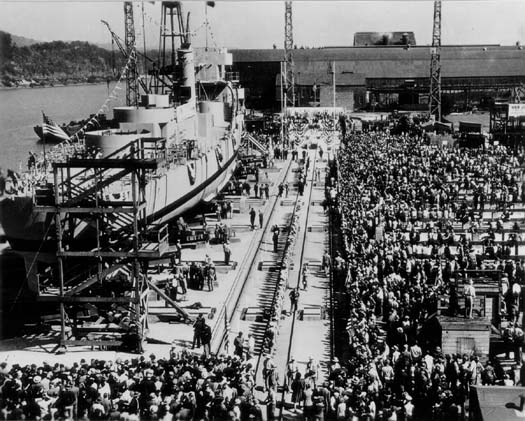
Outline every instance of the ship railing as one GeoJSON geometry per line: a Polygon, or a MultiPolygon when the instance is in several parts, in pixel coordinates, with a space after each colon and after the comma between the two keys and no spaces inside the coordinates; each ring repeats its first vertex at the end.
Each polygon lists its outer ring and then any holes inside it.
{"type": "MultiPolygon", "coordinates": [[[[138,138],[116,150],[110,154],[100,158],[85,156],[69,156],[65,162],[53,162],[53,168],[64,168],[68,163],[81,170],[73,173],[58,171],[58,182],[59,202],[69,198],[75,200],[79,197],[94,197],[95,191],[95,175],[99,180],[103,179],[106,186],[102,185],[101,188],[119,181],[125,185],[130,177],[123,168],[108,168],[96,170],[90,165],[100,159],[106,161],[114,159],[121,160],[129,159],[143,161],[166,161],[166,138],[138,138]]],[[[33,196],[36,205],[51,205],[55,200],[55,193],[52,184],[48,181],[43,187],[35,186],[38,191],[33,196]]]]}
{"type": "Polygon", "coordinates": [[[195,148],[195,146],[191,147],[185,142],[176,145],[172,145],[169,150],[168,155],[169,153],[169,160],[170,164],[181,165],[185,165],[191,157],[190,156],[191,150],[195,148]]]}
{"type": "Polygon", "coordinates": [[[137,140],[140,142],[139,148],[140,150],[140,155],[135,158],[142,159],[150,159],[159,160],[166,159],[166,139],[162,137],[157,138],[141,138],[137,140]]]}
{"type": "Polygon", "coordinates": [[[151,250],[153,249],[147,245],[153,245],[157,252],[161,254],[161,255],[169,249],[169,241],[168,224],[163,224],[165,225],[155,227],[155,228],[149,230],[141,240],[142,246],[151,250]]]}
{"type": "Polygon", "coordinates": [[[239,82],[240,78],[239,72],[229,71],[231,72],[225,72],[225,80],[228,81],[235,82],[239,82]]]}
{"type": "MultiPolygon", "coordinates": [[[[138,138],[125,145],[100,159],[108,160],[115,159],[157,160],[164,160],[166,156],[165,145],[165,138],[138,138]]],[[[81,158],[71,157],[67,160],[71,162],[76,159],[87,159],[86,167],[67,178],[60,181],[66,185],[74,188],[76,193],[80,193],[84,190],[89,189],[93,184],[93,168],[90,169],[89,162],[98,159],[85,157],[81,158]]],[[[105,175],[113,174],[119,172],[114,169],[106,169],[97,175],[103,179],[105,175]]],[[[57,162],[52,165],[60,165],[57,162]]]]}
{"type": "Polygon", "coordinates": [[[166,224],[159,230],[158,235],[159,252],[161,253],[161,254],[169,248],[169,240],[168,225],[166,224]]]}

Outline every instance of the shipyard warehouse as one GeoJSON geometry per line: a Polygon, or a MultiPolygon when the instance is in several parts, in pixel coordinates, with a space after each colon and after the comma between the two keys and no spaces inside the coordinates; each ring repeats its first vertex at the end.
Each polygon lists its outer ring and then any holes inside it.
{"type": "MultiPolygon", "coordinates": [[[[431,52],[427,45],[417,45],[415,35],[411,33],[355,33],[353,46],[324,47],[320,48],[297,48],[293,50],[296,91],[296,105],[302,107],[332,106],[332,65],[336,74],[337,105],[353,110],[427,110],[429,98],[429,67],[431,52]]],[[[512,90],[522,85],[525,79],[525,54],[521,46],[483,45],[442,45],[441,50],[441,85],[444,114],[456,111],[466,111],[476,107],[488,107],[495,101],[508,98],[512,90]]],[[[280,103],[281,63],[285,52],[281,49],[251,49],[247,50],[232,50],[234,65],[245,88],[248,108],[269,109],[279,109],[280,103]]]]}
{"type": "MultiPolygon", "coordinates": [[[[351,43],[333,28],[333,46],[298,46],[307,9],[319,5],[288,1],[271,5],[255,3],[268,31],[256,44],[233,17],[251,18],[241,2],[163,2],[145,5],[125,2],[95,18],[112,44],[106,50],[86,42],[38,42],[1,31],[1,95],[6,97],[5,148],[10,157],[0,169],[1,278],[0,419],[120,420],[462,420],[518,420],[525,412],[524,384],[525,188],[525,56],[519,41],[507,46],[487,27],[487,44],[465,43],[448,14],[461,2],[434,1],[420,7],[414,3],[412,24],[382,3],[367,17],[370,5],[350,2],[364,24],[376,27],[383,6],[390,11],[391,26],[407,31],[363,32],[357,24],[351,43]],[[280,44],[264,48],[273,37],[271,16],[277,8],[284,19],[276,30],[280,44]],[[428,38],[414,30],[421,19],[429,21],[428,38]],[[213,27],[223,12],[229,16],[228,30],[213,27]],[[155,49],[150,50],[146,34],[155,33],[155,49]],[[220,36],[230,40],[232,48],[219,47],[220,36]],[[52,61],[65,63],[57,74],[52,61]]],[[[493,9],[484,2],[468,6],[480,19],[493,9]]],[[[79,27],[94,25],[88,11],[79,27]]],[[[509,17],[509,32],[518,24],[509,17]]],[[[331,9],[327,2],[317,16],[331,9]]],[[[321,29],[314,45],[326,35],[321,29]]],[[[49,12],[35,4],[43,17],[49,12]]]]}

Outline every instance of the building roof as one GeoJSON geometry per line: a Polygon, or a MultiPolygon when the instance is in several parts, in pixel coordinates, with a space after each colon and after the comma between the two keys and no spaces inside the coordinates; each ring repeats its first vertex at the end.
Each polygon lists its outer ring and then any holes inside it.
{"type": "MultiPolygon", "coordinates": [[[[335,61],[337,71],[358,74],[363,74],[368,78],[428,78],[431,52],[429,46],[410,47],[388,46],[384,47],[338,47],[307,49],[294,49],[293,54],[296,71],[314,73],[327,69],[331,61],[335,61]]],[[[484,77],[521,76],[525,75],[525,51],[513,46],[443,46],[441,55],[442,77],[484,77]]],[[[279,62],[284,60],[284,50],[280,49],[232,50],[234,63],[279,62]]]]}

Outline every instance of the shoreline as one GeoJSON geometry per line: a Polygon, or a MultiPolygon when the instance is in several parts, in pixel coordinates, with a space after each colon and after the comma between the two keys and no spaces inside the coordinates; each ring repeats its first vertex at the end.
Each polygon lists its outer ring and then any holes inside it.
{"type": "MultiPolygon", "coordinates": [[[[106,82],[78,82],[80,83],[59,84],[49,85],[29,86],[13,86],[15,87],[0,86],[0,91],[22,90],[31,89],[42,89],[62,87],[76,86],[97,85],[103,85],[108,83],[106,82]]],[[[110,84],[115,82],[117,81],[110,81],[110,84]]]]}

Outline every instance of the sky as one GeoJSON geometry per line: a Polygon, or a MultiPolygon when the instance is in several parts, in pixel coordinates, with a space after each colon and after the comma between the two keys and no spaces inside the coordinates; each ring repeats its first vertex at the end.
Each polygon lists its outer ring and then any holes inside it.
{"type": "MultiPolygon", "coordinates": [[[[395,0],[353,1],[310,0],[293,2],[293,13],[294,43],[299,46],[315,47],[352,45],[354,33],[360,31],[414,31],[418,46],[431,44],[433,11],[433,2],[428,0],[399,1],[395,0]]],[[[80,40],[103,44],[111,43],[110,34],[100,20],[107,20],[114,31],[122,36],[124,27],[123,16],[123,3],[114,1],[57,1],[35,0],[30,2],[21,0],[12,1],[0,0],[0,29],[21,36],[43,41],[62,40],[80,40]]],[[[442,44],[492,44],[513,45],[518,41],[525,45],[525,0],[444,0],[442,7],[442,44]]],[[[211,29],[208,33],[208,45],[232,48],[271,48],[274,44],[281,48],[284,43],[284,2],[279,0],[263,1],[248,0],[232,1],[215,1],[215,8],[208,7],[207,11],[211,29]]],[[[206,32],[202,25],[205,19],[205,1],[185,1],[184,10],[191,12],[191,29],[196,30],[194,45],[205,46],[206,32]]],[[[160,14],[160,3],[145,2],[144,6],[147,43],[149,47],[158,45],[160,14]]],[[[142,46],[142,3],[134,2],[136,28],[139,35],[138,41],[142,46]]]]}

